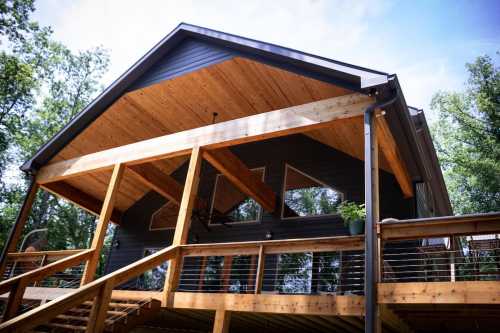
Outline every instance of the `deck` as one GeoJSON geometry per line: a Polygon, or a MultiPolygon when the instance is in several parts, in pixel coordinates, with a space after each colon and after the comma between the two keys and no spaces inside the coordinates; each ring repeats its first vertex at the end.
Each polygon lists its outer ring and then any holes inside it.
{"type": "MultiPolygon", "coordinates": [[[[279,332],[283,331],[300,332],[311,330],[322,332],[362,332],[364,328],[365,301],[363,271],[363,236],[288,240],[172,246],[79,288],[48,287],[47,281],[54,283],[61,271],[60,262],[66,262],[64,270],[78,266],[90,250],[43,254],[55,258],[53,262],[0,283],[0,293],[17,284],[27,284],[23,294],[24,312],[0,325],[0,332],[35,328],[57,316],[67,318],[63,313],[68,309],[91,300],[105,290],[109,290],[109,304],[122,300],[139,303],[153,300],[162,305],[156,313],[138,327],[158,327],[205,332],[211,330],[219,313],[231,318],[231,330],[239,332],[279,332]],[[161,264],[176,259],[183,264],[170,288],[150,286],[148,291],[137,279],[161,264]],[[292,254],[310,258],[304,265],[306,273],[295,270],[286,270],[271,259],[292,254]],[[324,260],[335,254],[334,271],[315,272],[316,260],[324,260]],[[213,267],[220,267],[213,277],[213,267]]],[[[434,332],[438,326],[441,332],[494,332],[500,317],[500,267],[498,239],[496,233],[500,232],[500,213],[471,216],[381,222],[379,235],[384,249],[379,259],[383,263],[377,290],[377,297],[383,332],[434,332]],[[428,239],[443,239],[431,243],[428,239]]],[[[11,259],[19,264],[42,254],[12,254],[11,259]]],[[[12,303],[12,295],[16,295],[16,288],[0,297],[12,303]]]]}

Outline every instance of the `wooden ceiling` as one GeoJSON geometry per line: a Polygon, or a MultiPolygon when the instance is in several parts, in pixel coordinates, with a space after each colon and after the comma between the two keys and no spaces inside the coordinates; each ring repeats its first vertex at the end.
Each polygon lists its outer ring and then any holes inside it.
{"type": "MultiPolygon", "coordinates": [[[[60,161],[151,138],[210,124],[213,122],[213,113],[217,112],[216,122],[220,122],[351,93],[345,89],[244,58],[236,57],[221,63],[217,64],[125,94],[119,99],[53,158],[51,162],[60,161]]],[[[338,120],[331,128],[311,131],[306,134],[312,138],[335,148],[359,159],[363,159],[363,122],[361,117],[338,120]]],[[[150,190],[131,171],[126,171],[120,189],[115,207],[123,212],[150,190]]],[[[88,174],[67,180],[68,184],[99,200],[103,200],[111,171],[88,174]]],[[[171,159],[154,162],[154,166],[163,172],[170,174],[186,161],[186,157],[177,157],[171,159]]],[[[381,167],[388,170],[387,163],[381,154],[381,167]]]]}

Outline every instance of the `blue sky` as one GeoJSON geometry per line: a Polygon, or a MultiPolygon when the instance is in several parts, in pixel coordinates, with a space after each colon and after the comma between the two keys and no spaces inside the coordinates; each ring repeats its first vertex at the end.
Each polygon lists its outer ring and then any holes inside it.
{"type": "Polygon", "coordinates": [[[381,0],[359,1],[288,0],[276,1],[225,1],[213,0],[209,1],[101,0],[38,0],[35,18],[43,24],[52,26],[58,39],[75,50],[102,45],[110,50],[112,64],[109,72],[103,80],[103,84],[108,84],[118,76],[180,22],[187,22],[286,46],[362,66],[398,74],[408,104],[424,108],[428,117],[433,117],[428,109],[432,95],[439,90],[457,90],[462,88],[467,76],[464,65],[480,55],[488,54],[499,61],[500,57],[495,55],[500,49],[500,1],[491,0],[461,1],[409,1],[381,0]]]}

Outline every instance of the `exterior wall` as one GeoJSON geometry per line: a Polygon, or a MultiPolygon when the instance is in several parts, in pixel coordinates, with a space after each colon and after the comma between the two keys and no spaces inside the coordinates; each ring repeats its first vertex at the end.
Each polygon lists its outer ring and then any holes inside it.
{"type": "MultiPolygon", "coordinates": [[[[265,167],[265,181],[280,197],[283,187],[285,164],[286,163],[345,193],[345,199],[360,202],[364,201],[364,167],[363,162],[302,135],[295,135],[287,137],[280,138],[233,147],[232,151],[250,168],[265,167]]],[[[190,235],[190,243],[196,238],[199,243],[263,240],[267,231],[271,231],[274,239],[300,238],[341,235],[347,235],[348,231],[339,217],[334,216],[281,219],[281,211],[276,216],[263,212],[260,222],[238,225],[225,226],[221,225],[210,226],[208,231],[197,219],[193,220],[190,235]]],[[[151,214],[165,203],[164,199],[152,191],[124,213],[122,224],[117,230],[115,238],[120,244],[118,248],[111,250],[107,271],[112,271],[141,258],[145,248],[162,248],[169,245],[173,237],[173,230],[149,231],[151,214]]],[[[414,217],[414,199],[403,199],[396,180],[391,174],[381,171],[380,178],[381,200],[381,217],[409,218],[414,217]]],[[[199,195],[211,202],[217,171],[204,161],[202,167],[199,195]]],[[[172,175],[183,184],[187,168],[187,163],[172,175]]]]}

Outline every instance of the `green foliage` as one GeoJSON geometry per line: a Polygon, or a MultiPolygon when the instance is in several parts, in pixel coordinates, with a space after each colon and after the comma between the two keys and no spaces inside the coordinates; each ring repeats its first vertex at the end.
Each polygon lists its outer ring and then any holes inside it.
{"type": "Polygon", "coordinates": [[[495,211],[500,211],[500,72],[490,57],[484,56],[476,59],[474,63],[466,65],[469,75],[465,92],[439,92],[432,99],[432,109],[438,112],[439,119],[432,129],[434,139],[455,214],[460,214],[495,211]]]}
{"type": "Polygon", "coordinates": [[[35,23],[29,21],[29,16],[34,10],[34,0],[0,0],[0,36],[7,36],[10,40],[21,39],[23,33],[31,30],[36,27],[35,23]]]}
{"type": "Polygon", "coordinates": [[[312,187],[288,190],[285,193],[285,204],[297,214],[300,216],[327,215],[336,213],[340,202],[341,198],[338,192],[326,187],[321,187],[312,187]]]}
{"type": "Polygon", "coordinates": [[[343,201],[338,208],[339,215],[343,218],[345,226],[349,224],[349,222],[362,221],[366,220],[366,210],[364,204],[356,204],[355,202],[347,201],[343,201]]]}
{"type": "MultiPolygon", "coordinates": [[[[33,1],[23,0],[0,1],[0,41],[4,42],[0,55],[0,244],[2,248],[9,230],[16,217],[27,188],[27,180],[22,176],[14,173],[15,168],[30,157],[65,124],[87,105],[101,88],[99,81],[107,69],[109,60],[107,52],[102,47],[75,53],[52,39],[52,32],[50,28],[40,28],[36,22],[31,22],[29,17],[34,8],[33,1]]],[[[67,202],[44,191],[39,191],[23,234],[41,228],[49,228],[46,249],[88,248],[95,226],[95,217],[67,202]]],[[[104,246],[109,248],[113,229],[110,227],[104,246]]],[[[103,258],[101,258],[100,273],[103,268],[103,258]]]]}

